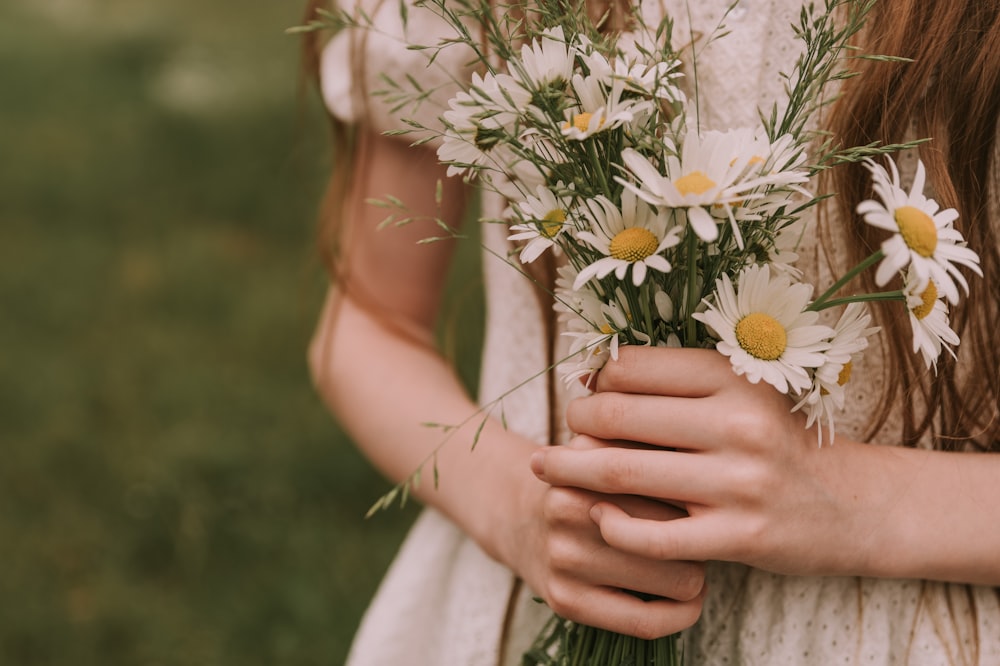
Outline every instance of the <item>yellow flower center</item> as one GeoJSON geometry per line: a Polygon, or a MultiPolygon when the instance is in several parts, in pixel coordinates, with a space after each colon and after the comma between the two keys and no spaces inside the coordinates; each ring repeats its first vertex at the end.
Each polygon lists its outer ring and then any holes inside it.
{"type": "Polygon", "coordinates": [[[599,329],[601,333],[606,335],[610,335],[615,331],[609,324],[605,322],[599,329]]]}
{"type": "Polygon", "coordinates": [[[681,195],[696,194],[701,194],[707,191],[716,185],[704,172],[697,170],[683,176],[674,181],[674,185],[681,195]]]}
{"type": "Polygon", "coordinates": [[[774,318],[766,314],[757,312],[749,314],[740,320],[735,329],[736,338],[741,347],[749,354],[760,360],[776,360],[781,356],[787,346],[787,334],[783,326],[774,318]]]}
{"type": "Polygon", "coordinates": [[[850,379],[853,367],[852,362],[848,360],[844,365],[838,375],[838,380],[837,378],[838,385],[843,386],[847,384],[850,379]]]}
{"type": "Polygon", "coordinates": [[[562,228],[566,218],[565,211],[561,209],[554,209],[546,213],[542,219],[536,221],[540,234],[549,239],[554,238],[562,228]]]}
{"type": "MultiPolygon", "coordinates": [[[[574,116],[572,122],[568,122],[564,124],[565,129],[569,129],[571,126],[574,127],[581,132],[586,132],[589,128],[593,114],[588,112],[583,112],[574,116]]],[[[603,117],[598,124],[598,128],[602,127],[604,123],[603,117]]]]}
{"type": "MultiPolygon", "coordinates": [[[[849,381],[852,370],[852,362],[848,361],[842,368],[838,375],[837,382],[839,386],[844,386],[849,381]]],[[[820,394],[824,396],[829,395],[829,391],[825,387],[821,387],[820,394]]]]}
{"type": "Polygon", "coordinates": [[[922,303],[910,310],[918,320],[921,320],[931,313],[938,298],[938,291],[933,281],[929,281],[926,289],[921,294],[922,303]]]}
{"type": "Polygon", "coordinates": [[[936,227],[931,217],[926,213],[918,208],[910,206],[897,208],[894,216],[902,237],[909,248],[922,257],[931,257],[935,251],[938,240],[936,227]]]}
{"type": "Polygon", "coordinates": [[[640,261],[654,254],[658,246],[657,238],[650,230],[640,227],[630,227],[616,234],[609,244],[609,254],[614,258],[632,263],[640,261]]]}

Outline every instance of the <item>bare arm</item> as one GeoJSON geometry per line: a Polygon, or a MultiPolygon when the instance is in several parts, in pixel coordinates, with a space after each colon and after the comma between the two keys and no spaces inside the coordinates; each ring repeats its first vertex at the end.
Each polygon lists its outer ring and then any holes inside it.
{"type": "MultiPolygon", "coordinates": [[[[385,196],[387,187],[416,213],[437,215],[434,194],[436,181],[445,175],[432,154],[410,148],[390,138],[370,138],[370,171],[351,194],[351,212],[345,250],[349,283],[358,289],[331,289],[310,350],[310,362],[318,388],[339,421],[373,463],[394,482],[409,476],[442,442],[442,432],[419,424],[430,421],[449,424],[460,423],[476,410],[450,366],[433,347],[433,326],[452,248],[446,243],[415,244],[439,231],[432,226],[417,223],[401,228],[374,229],[386,211],[364,205],[365,198],[385,196]]],[[[605,496],[578,490],[550,488],[532,475],[528,462],[537,445],[491,421],[484,428],[474,452],[469,451],[479,420],[475,419],[437,452],[440,485],[435,488],[427,473],[415,496],[440,510],[481,545],[486,552],[513,569],[556,610],[569,619],[650,637],[674,632],[694,622],[700,610],[703,579],[702,565],[655,561],[614,550],[606,545],[589,517],[589,509],[600,500],[617,501],[639,515],[663,519],[679,515],[675,509],[659,503],[605,496]],[[624,587],[670,598],[648,604],[622,592],[624,587]]],[[[462,186],[453,180],[445,182],[443,218],[454,226],[462,215],[462,186]]]]}
{"type": "MultiPolygon", "coordinates": [[[[457,424],[468,418],[476,410],[451,368],[435,350],[433,332],[447,270],[454,247],[452,241],[418,244],[420,240],[440,233],[431,221],[419,221],[400,227],[377,228],[387,211],[364,203],[366,198],[381,198],[390,193],[403,201],[414,215],[438,216],[457,226],[464,207],[463,185],[454,179],[446,180],[432,153],[408,148],[403,142],[370,135],[369,170],[351,196],[350,227],[345,230],[344,258],[350,289],[331,288],[309,354],[316,385],[338,420],[372,462],[392,481],[400,481],[416,470],[444,440],[440,430],[420,425],[426,422],[457,424]],[[443,206],[440,212],[433,196],[438,177],[444,184],[443,206]]],[[[480,466],[498,471],[486,480],[503,485],[514,481],[497,477],[525,472],[524,458],[534,448],[529,442],[495,431],[491,423],[483,432],[482,445],[470,456],[471,432],[456,432],[437,458],[442,482],[436,491],[429,479],[415,490],[418,498],[439,508],[487,547],[493,546],[477,532],[490,522],[498,502],[477,502],[495,492],[469,492],[463,481],[476,477],[480,466]]]]}
{"type": "Polygon", "coordinates": [[[784,574],[896,577],[1000,585],[1000,456],[990,454],[950,453],[863,444],[838,437],[835,444],[817,448],[815,433],[804,430],[802,414],[790,414],[788,399],[767,385],[753,385],[732,373],[727,359],[713,350],[627,349],[599,375],[599,392],[572,404],[569,413],[570,426],[586,438],[642,441],[673,449],[644,451],[610,448],[589,451],[547,450],[537,454],[532,467],[545,480],[606,493],[637,493],[685,505],[691,517],[669,522],[643,520],[605,503],[591,512],[607,541],[616,547],[648,557],[737,561],[784,574]]]}

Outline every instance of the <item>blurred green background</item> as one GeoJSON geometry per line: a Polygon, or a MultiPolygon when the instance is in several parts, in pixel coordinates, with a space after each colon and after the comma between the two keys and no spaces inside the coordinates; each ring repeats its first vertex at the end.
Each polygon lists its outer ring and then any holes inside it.
{"type": "Polygon", "coordinates": [[[391,511],[366,522],[362,514],[387,487],[341,436],[310,387],[304,353],[326,280],[314,249],[314,218],[328,163],[326,129],[315,94],[299,95],[297,40],[283,32],[299,20],[303,2],[214,0],[5,0],[0,6],[0,288],[3,306],[0,351],[0,664],[6,666],[340,664],[362,611],[416,510],[391,511]]]}

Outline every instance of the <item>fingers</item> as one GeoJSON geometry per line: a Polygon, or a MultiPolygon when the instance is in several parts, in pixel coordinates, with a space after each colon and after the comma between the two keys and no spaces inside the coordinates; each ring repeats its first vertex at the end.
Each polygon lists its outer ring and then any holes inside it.
{"type": "Polygon", "coordinates": [[[531,457],[531,470],[542,480],[554,486],[571,486],[609,495],[636,495],[683,502],[703,503],[725,491],[726,476],[713,468],[711,456],[660,450],[624,450],[613,447],[591,450],[573,450],[562,447],[552,447],[537,450],[531,457]]]}
{"type": "Polygon", "coordinates": [[[598,525],[605,541],[614,548],[645,558],[657,560],[687,560],[691,559],[706,560],[729,560],[726,537],[711,529],[709,521],[702,518],[687,517],[671,521],[657,521],[631,516],[613,504],[603,502],[592,507],[591,516],[598,525]]]}
{"type": "Polygon", "coordinates": [[[608,391],[697,398],[710,395],[727,381],[732,381],[733,374],[729,360],[714,350],[705,349],[642,348],[626,346],[619,349],[618,360],[610,360],[600,371],[597,381],[597,392],[608,391]]]}
{"type": "Polygon", "coordinates": [[[635,555],[602,544],[600,553],[590,552],[585,562],[572,558],[561,558],[558,552],[553,553],[552,565],[555,569],[575,572],[580,580],[595,586],[636,591],[645,594],[681,602],[694,600],[701,592],[705,581],[704,564],[694,562],[656,560],[635,555]]]}
{"type": "Polygon", "coordinates": [[[667,448],[671,447],[687,449],[709,447],[720,439],[712,424],[718,422],[719,414],[713,405],[704,400],[613,392],[601,392],[572,401],[567,408],[566,419],[571,430],[607,440],[619,440],[641,442],[667,448]]]}
{"type": "MultiPolygon", "coordinates": [[[[575,489],[554,488],[547,493],[542,510],[547,523],[552,527],[546,549],[547,564],[559,579],[585,583],[592,586],[631,590],[679,601],[691,601],[699,595],[704,584],[704,566],[699,562],[665,562],[643,558],[610,547],[602,538],[591,516],[592,507],[602,501],[603,497],[575,489]]],[[[612,499],[616,503],[621,503],[629,512],[653,521],[671,520],[686,514],[673,507],[661,503],[633,497],[612,499]]]]}
{"type": "Polygon", "coordinates": [[[681,602],[664,599],[645,601],[625,591],[606,588],[582,586],[578,587],[568,586],[555,588],[545,599],[556,614],[575,622],[649,640],[672,634],[692,626],[697,620],[701,612],[704,595],[704,590],[693,600],[681,602]]]}

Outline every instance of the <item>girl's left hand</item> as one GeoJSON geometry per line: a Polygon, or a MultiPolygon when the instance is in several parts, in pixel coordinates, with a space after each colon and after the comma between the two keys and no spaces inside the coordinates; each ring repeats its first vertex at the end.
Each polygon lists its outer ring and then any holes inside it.
{"type": "Polygon", "coordinates": [[[608,545],[646,557],[669,560],[722,560],[739,562],[778,573],[824,575],[860,573],[868,568],[866,562],[877,550],[874,541],[892,498],[884,494],[878,459],[887,449],[838,439],[835,445],[817,446],[816,432],[805,428],[803,414],[791,412],[791,400],[766,383],[754,385],[733,373],[728,359],[713,350],[626,347],[599,374],[596,393],[572,402],[567,413],[568,425],[578,436],[610,441],[640,442],[662,448],[590,447],[549,447],[536,453],[531,466],[540,479],[557,486],[572,486],[602,493],[641,495],[674,503],[685,509],[690,516],[665,522],[634,517],[607,502],[596,505],[591,513],[608,545]]]}

